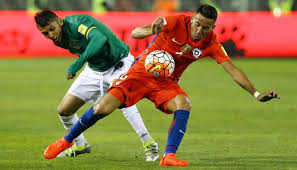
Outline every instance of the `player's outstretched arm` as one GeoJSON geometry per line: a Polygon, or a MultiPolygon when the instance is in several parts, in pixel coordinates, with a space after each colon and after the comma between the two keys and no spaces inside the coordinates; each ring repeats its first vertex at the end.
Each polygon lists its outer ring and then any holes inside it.
{"type": "Polygon", "coordinates": [[[164,22],[163,17],[160,17],[160,16],[154,20],[152,24],[150,24],[143,26],[135,28],[132,32],[131,36],[136,39],[142,39],[149,36],[159,33],[163,30],[164,22]]]}
{"type": "Polygon", "coordinates": [[[276,98],[280,99],[280,97],[275,91],[271,91],[261,94],[257,91],[256,90],[252,84],[248,79],[246,75],[239,69],[230,61],[225,61],[221,63],[221,64],[226,71],[230,74],[234,81],[256,98],[258,100],[262,102],[265,102],[270,100],[274,98],[276,98]]]}

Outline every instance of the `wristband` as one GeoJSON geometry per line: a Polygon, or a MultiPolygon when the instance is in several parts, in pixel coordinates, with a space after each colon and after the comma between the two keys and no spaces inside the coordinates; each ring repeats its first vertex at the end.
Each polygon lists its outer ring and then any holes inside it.
{"type": "Polygon", "coordinates": [[[256,99],[257,99],[257,98],[260,94],[257,90],[253,95],[256,99]]]}

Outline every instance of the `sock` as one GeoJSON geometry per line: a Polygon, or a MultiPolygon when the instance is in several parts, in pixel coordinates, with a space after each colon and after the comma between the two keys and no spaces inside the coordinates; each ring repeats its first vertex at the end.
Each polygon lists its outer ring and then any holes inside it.
{"type": "Polygon", "coordinates": [[[152,140],[152,138],[148,132],[146,128],[139,112],[136,106],[137,105],[133,105],[133,106],[121,109],[121,110],[128,121],[133,128],[139,136],[144,144],[146,142],[152,140]]]}
{"type": "Polygon", "coordinates": [[[84,131],[93,125],[99,120],[108,115],[94,115],[94,110],[92,106],[90,109],[85,112],[82,116],[73,126],[69,132],[65,137],[64,135],[65,140],[69,142],[69,143],[73,143],[71,142],[84,131]]]}
{"type": "Polygon", "coordinates": [[[187,122],[189,117],[189,111],[183,110],[176,110],[174,113],[174,118],[172,122],[171,126],[168,132],[169,135],[168,136],[167,143],[164,156],[165,155],[169,153],[173,153],[175,154],[179,146],[186,131],[187,122]]]}
{"type": "MultiPolygon", "coordinates": [[[[66,116],[61,116],[59,115],[61,121],[66,131],[69,132],[73,125],[78,121],[78,117],[76,113],[72,114],[74,115],[66,116]]],[[[83,134],[80,134],[76,139],[75,137],[74,142],[76,146],[81,146],[85,144],[86,140],[83,134]]]]}

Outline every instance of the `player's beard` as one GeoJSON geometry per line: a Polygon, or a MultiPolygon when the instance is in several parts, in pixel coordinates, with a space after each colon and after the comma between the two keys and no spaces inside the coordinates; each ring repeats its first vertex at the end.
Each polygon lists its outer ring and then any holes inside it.
{"type": "Polygon", "coordinates": [[[204,37],[200,36],[195,36],[191,38],[193,39],[191,40],[195,41],[199,41],[204,37]]]}

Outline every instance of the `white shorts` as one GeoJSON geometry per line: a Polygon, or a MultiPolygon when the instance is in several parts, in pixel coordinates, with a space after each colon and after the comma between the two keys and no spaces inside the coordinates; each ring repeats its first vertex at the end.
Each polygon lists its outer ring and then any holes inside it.
{"type": "Polygon", "coordinates": [[[94,105],[99,102],[104,95],[108,90],[110,86],[114,79],[119,78],[123,73],[127,72],[133,63],[134,62],[134,58],[130,53],[128,56],[122,59],[112,67],[108,70],[104,72],[99,72],[91,70],[88,66],[87,64],[84,69],[73,83],[67,93],[75,96],[81,99],[85,102],[88,102],[94,105]],[[120,67],[121,63],[123,65],[120,67]],[[116,68],[119,67],[121,68],[116,68]]]}

